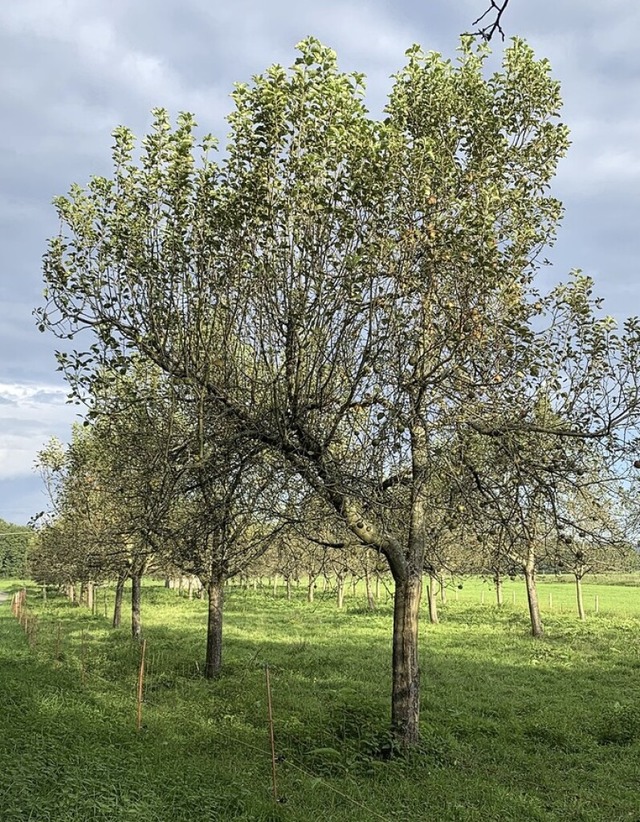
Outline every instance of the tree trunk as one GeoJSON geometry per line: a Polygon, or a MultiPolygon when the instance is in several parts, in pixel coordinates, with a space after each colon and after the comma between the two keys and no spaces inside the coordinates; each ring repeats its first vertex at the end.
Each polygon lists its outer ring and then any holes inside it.
{"type": "Polygon", "coordinates": [[[314,596],[316,580],[315,577],[309,576],[308,580],[307,591],[307,599],[308,603],[314,603],[314,596]]]}
{"type": "Polygon", "coordinates": [[[207,583],[208,607],[207,636],[206,651],[205,678],[210,679],[216,678],[220,673],[222,665],[222,636],[223,616],[224,580],[219,577],[207,583]]]}
{"type": "Polygon", "coordinates": [[[273,596],[275,597],[277,596],[278,580],[278,576],[279,575],[275,574],[273,580],[273,596]]]}
{"type": "Polygon", "coordinates": [[[73,584],[69,583],[67,586],[67,596],[71,604],[73,604],[75,599],[75,588],[73,584]]]}
{"type": "Polygon", "coordinates": [[[428,608],[430,623],[433,624],[438,624],[439,621],[437,609],[437,583],[438,585],[437,577],[433,574],[429,574],[428,597],[428,608]]]}
{"type": "Polygon", "coordinates": [[[113,618],[111,627],[116,628],[120,627],[121,621],[122,606],[124,593],[124,588],[128,575],[128,571],[124,571],[119,574],[116,586],[113,618]]]}
{"type": "Polygon", "coordinates": [[[392,730],[404,747],[417,744],[419,736],[420,680],[418,660],[418,617],[422,586],[422,572],[415,572],[403,580],[396,581],[394,599],[392,681],[392,730]]]}
{"type": "Polygon", "coordinates": [[[344,600],[344,580],[342,576],[337,576],[337,606],[340,610],[343,606],[344,600]]]}
{"type": "Polygon", "coordinates": [[[496,602],[498,607],[502,607],[503,603],[503,583],[502,576],[499,570],[494,571],[494,580],[496,595],[496,602]]]}
{"type": "Polygon", "coordinates": [[[586,616],[584,606],[583,597],[582,584],[581,586],[582,575],[576,572],[575,577],[576,587],[576,591],[578,614],[581,621],[586,621],[586,616]]]}
{"type": "Polygon", "coordinates": [[[445,580],[445,576],[444,571],[438,579],[439,584],[440,588],[440,599],[442,604],[445,605],[447,604],[447,594],[445,580]]]}
{"type": "Polygon", "coordinates": [[[530,557],[524,566],[524,572],[531,625],[531,632],[534,637],[539,637],[543,635],[543,627],[541,619],[537,591],[535,576],[535,567],[533,559],[530,557]]]}
{"type": "Polygon", "coordinates": [[[288,576],[285,581],[286,583],[286,599],[290,601],[292,597],[292,585],[291,580],[288,576]]]}
{"type": "Polygon", "coordinates": [[[94,610],[94,582],[86,582],[86,591],[87,607],[93,614],[94,610]]]}
{"type": "Polygon", "coordinates": [[[141,636],[141,588],[142,572],[131,572],[132,583],[131,602],[131,623],[132,637],[139,640],[141,636]]]}
{"type": "Polygon", "coordinates": [[[365,568],[364,572],[365,586],[367,601],[368,606],[369,610],[376,610],[376,600],[373,595],[371,585],[371,581],[370,574],[368,568],[365,568]]]}

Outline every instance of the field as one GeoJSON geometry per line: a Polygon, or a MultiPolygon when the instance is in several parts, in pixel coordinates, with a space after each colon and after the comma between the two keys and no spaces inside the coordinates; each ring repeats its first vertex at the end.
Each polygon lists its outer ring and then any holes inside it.
{"type": "MultiPolygon", "coordinates": [[[[4,603],[0,607],[0,815],[1,822],[142,822],[230,820],[436,820],[440,822],[559,820],[611,822],[640,820],[640,591],[630,577],[585,585],[586,623],[574,617],[574,586],[553,580],[539,583],[546,634],[540,641],[529,638],[523,583],[506,581],[504,608],[495,608],[491,586],[477,579],[449,589],[438,626],[422,625],[422,746],[409,756],[388,759],[388,733],[391,602],[383,596],[376,612],[368,611],[361,591],[339,611],[328,593],[307,604],[301,587],[289,602],[282,591],[227,589],[223,677],[212,683],[201,679],[206,605],[150,583],[144,589],[143,618],[147,663],[141,731],[136,731],[136,684],[141,650],[124,628],[113,631],[104,615],[104,592],[99,594],[97,615],[51,595],[45,604],[37,587],[28,585],[29,637],[4,603]],[[274,802],[264,666],[268,664],[273,698],[278,802],[274,802]]],[[[21,587],[19,581],[4,581],[0,589],[11,593],[21,587]]]]}

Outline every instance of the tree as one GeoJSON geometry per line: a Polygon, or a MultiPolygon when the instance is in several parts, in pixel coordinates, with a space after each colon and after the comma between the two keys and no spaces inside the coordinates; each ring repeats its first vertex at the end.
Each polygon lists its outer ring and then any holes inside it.
{"type": "MultiPolygon", "coordinates": [[[[339,73],[334,52],[310,38],[300,45],[300,56],[289,73],[278,65],[235,91],[227,156],[218,164],[209,157],[214,141],[205,137],[199,162],[196,158],[193,116],[182,114],[174,131],[165,112],[156,110],[154,128],[135,161],[133,136],[125,127],[115,130],[114,179],[96,178],[55,201],[63,230],[51,240],[43,268],[49,301],[39,313],[40,325],[66,337],[91,328],[94,341],[83,351],[58,355],[78,393],[88,389],[103,362],[124,369],[133,350],[150,359],[174,381],[193,386],[238,435],[258,443],[271,458],[299,476],[336,513],[359,542],[385,555],[395,582],[392,669],[392,728],[400,745],[415,744],[419,733],[418,618],[434,468],[442,463],[435,453],[460,430],[492,438],[516,423],[534,436],[542,431],[532,420],[536,384],[552,369],[562,383],[558,322],[541,328],[540,313],[559,305],[560,293],[542,301],[532,282],[541,249],[553,241],[562,206],[547,191],[558,161],[568,146],[567,130],[556,118],[562,101],[546,61],[536,61],[530,47],[517,40],[505,51],[502,70],[484,78],[485,48],[476,49],[470,37],[463,38],[457,65],[414,47],[396,78],[382,123],[369,118],[363,103],[363,77],[339,73]],[[393,529],[397,486],[405,487],[402,530],[393,529]]],[[[601,436],[624,418],[636,387],[632,346],[596,326],[586,294],[568,286],[557,310],[572,329],[576,369],[603,387],[608,379],[620,387],[614,410],[581,403],[582,419],[566,415],[580,404],[552,395],[566,434],[601,436]],[[595,355],[594,344],[610,346],[608,357],[595,355]]]]}
{"type": "Polygon", "coordinates": [[[242,445],[237,442],[219,415],[206,417],[203,406],[196,403],[196,425],[191,429],[183,414],[181,434],[184,438],[178,450],[180,464],[175,485],[176,491],[168,516],[158,527],[167,548],[165,552],[172,564],[183,571],[197,576],[207,593],[208,607],[205,678],[215,678],[222,669],[222,639],[224,586],[227,581],[242,572],[266,551],[274,537],[287,526],[282,510],[286,505],[286,490],[281,476],[274,472],[269,460],[260,459],[262,448],[249,441],[242,445]]]}
{"type": "Polygon", "coordinates": [[[31,540],[31,530],[25,526],[14,525],[0,518],[0,577],[6,578],[11,577],[24,578],[27,574],[29,551],[31,540]]]}
{"type": "Polygon", "coordinates": [[[90,413],[90,437],[100,458],[93,469],[104,496],[108,499],[113,519],[112,531],[113,539],[108,561],[109,567],[118,574],[112,627],[119,627],[125,582],[131,578],[131,630],[133,638],[140,639],[142,632],[142,579],[149,566],[164,548],[161,536],[173,499],[177,493],[176,486],[180,473],[172,464],[172,449],[183,446],[178,434],[176,402],[170,386],[159,370],[136,358],[124,374],[102,369],[95,386],[90,413]]]}
{"type": "Polygon", "coordinates": [[[586,574],[623,569],[629,566],[632,553],[620,507],[621,491],[602,471],[602,465],[599,470],[592,468],[586,481],[576,488],[571,488],[564,496],[557,520],[558,529],[554,560],[557,571],[571,573],[575,579],[577,608],[579,617],[583,622],[586,618],[582,589],[582,581],[586,574]]]}
{"type": "Polygon", "coordinates": [[[73,427],[70,445],[66,446],[54,437],[38,452],[37,464],[50,498],[51,510],[40,516],[36,524],[39,538],[31,561],[32,571],[37,581],[67,585],[70,596],[75,599],[73,587],[76,582],[80,584],[78,604],[86,591],[88,604],[92,605],[93,585],[109,572],[109,564],[106,558],[116,537],[114,524],[116,516],[112,502],[99,478],[101,455],[90,430],[77,424],[73,427]]]}

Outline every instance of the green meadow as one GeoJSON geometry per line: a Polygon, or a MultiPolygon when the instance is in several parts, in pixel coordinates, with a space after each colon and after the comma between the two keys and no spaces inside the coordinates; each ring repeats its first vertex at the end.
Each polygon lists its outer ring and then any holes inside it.
{"type": "MultiPolygon", "coordinates": [[[[39,588],[27,583],[28,625],[19,624],[8,601],[0,605],[0,814],[1,822],[142,822],[232,820],[436,820],[440,822],[559,820],[611,822],[640,820],[640,580],[628,576],[585,583],[586,623],[576,619],[574,585],[554,578],[539,580],[546,636],[538,640],[530,638],[523,582],[506,580],[503,608],[496,608],[492,586],[476,578],[449,585],[438,625],[428,624],[424,607],[422,631],[422,744],[411,755],[390,757],[389,721],[391,602],[384,590],[375,612],[367,609],[363,590],[349,596],[339,611],[330,590],[307,604],[302,585],[288,601],[283,590],[226,588],[224,674],[213,683],[202,679],[207,604],[149,582],[144,588],[143,614],[146,660],[140,731],[136,700],[141,647],[130,639],[126,626],[112,631],[103,610],[112,606],[113,591],[100,589],[96,615],[51,593],[44,603],[39,588]],[[266,691],[266,666],[271,684],[275,753],[275,798],[266,691]]],[[[0,590],[12,593],[23,585],[11,579],[0,584],[0,590]]]]}

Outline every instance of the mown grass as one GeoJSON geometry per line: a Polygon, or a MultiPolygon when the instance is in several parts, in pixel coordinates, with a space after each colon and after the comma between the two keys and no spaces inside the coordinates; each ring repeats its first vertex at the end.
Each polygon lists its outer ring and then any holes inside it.
{"type": "Polygon", "coordinates": [[[452,587],[439,626],[422,626],[422,746],[409,757],[385,760],[388,721],[391,607],[388,601],[369,613],[362,597],[348,598],[341,612],[328,595],[309,605],[297,591],[292,600],[234,587],[227,589],[224,676],[212,683],[201,679],[206,603],[187,600],[158,586],[145,586],[143,616],[149,663],[141,734],[136,732],[135,686],[140,647],[129,639],[127,629],[111,630],[106,619],[54,597],[42,604],[37,588],[29,588],[29,608],[39,619],[31,647],[7,604],[0,605],[0,818],[5,822],[97,822],[187,820],[441,820],[573,820],[587,822],[640,821],[640,588],[599,585],[600,611],[581,624],[573,614],[573,588],[561,582],[541,582],[541,602],[550,591],[554,602],[544,610],[546,634],[542,641],[529,638],[523,585],[514,581],[515,606],[508,585],[502,610],[492,605],[492,588],[478,580],[464,582],[456,602],[452,587]],[[265,692],[265,663],[270,666],[278,759],[278,804],[272,800],[265,692]]]}

